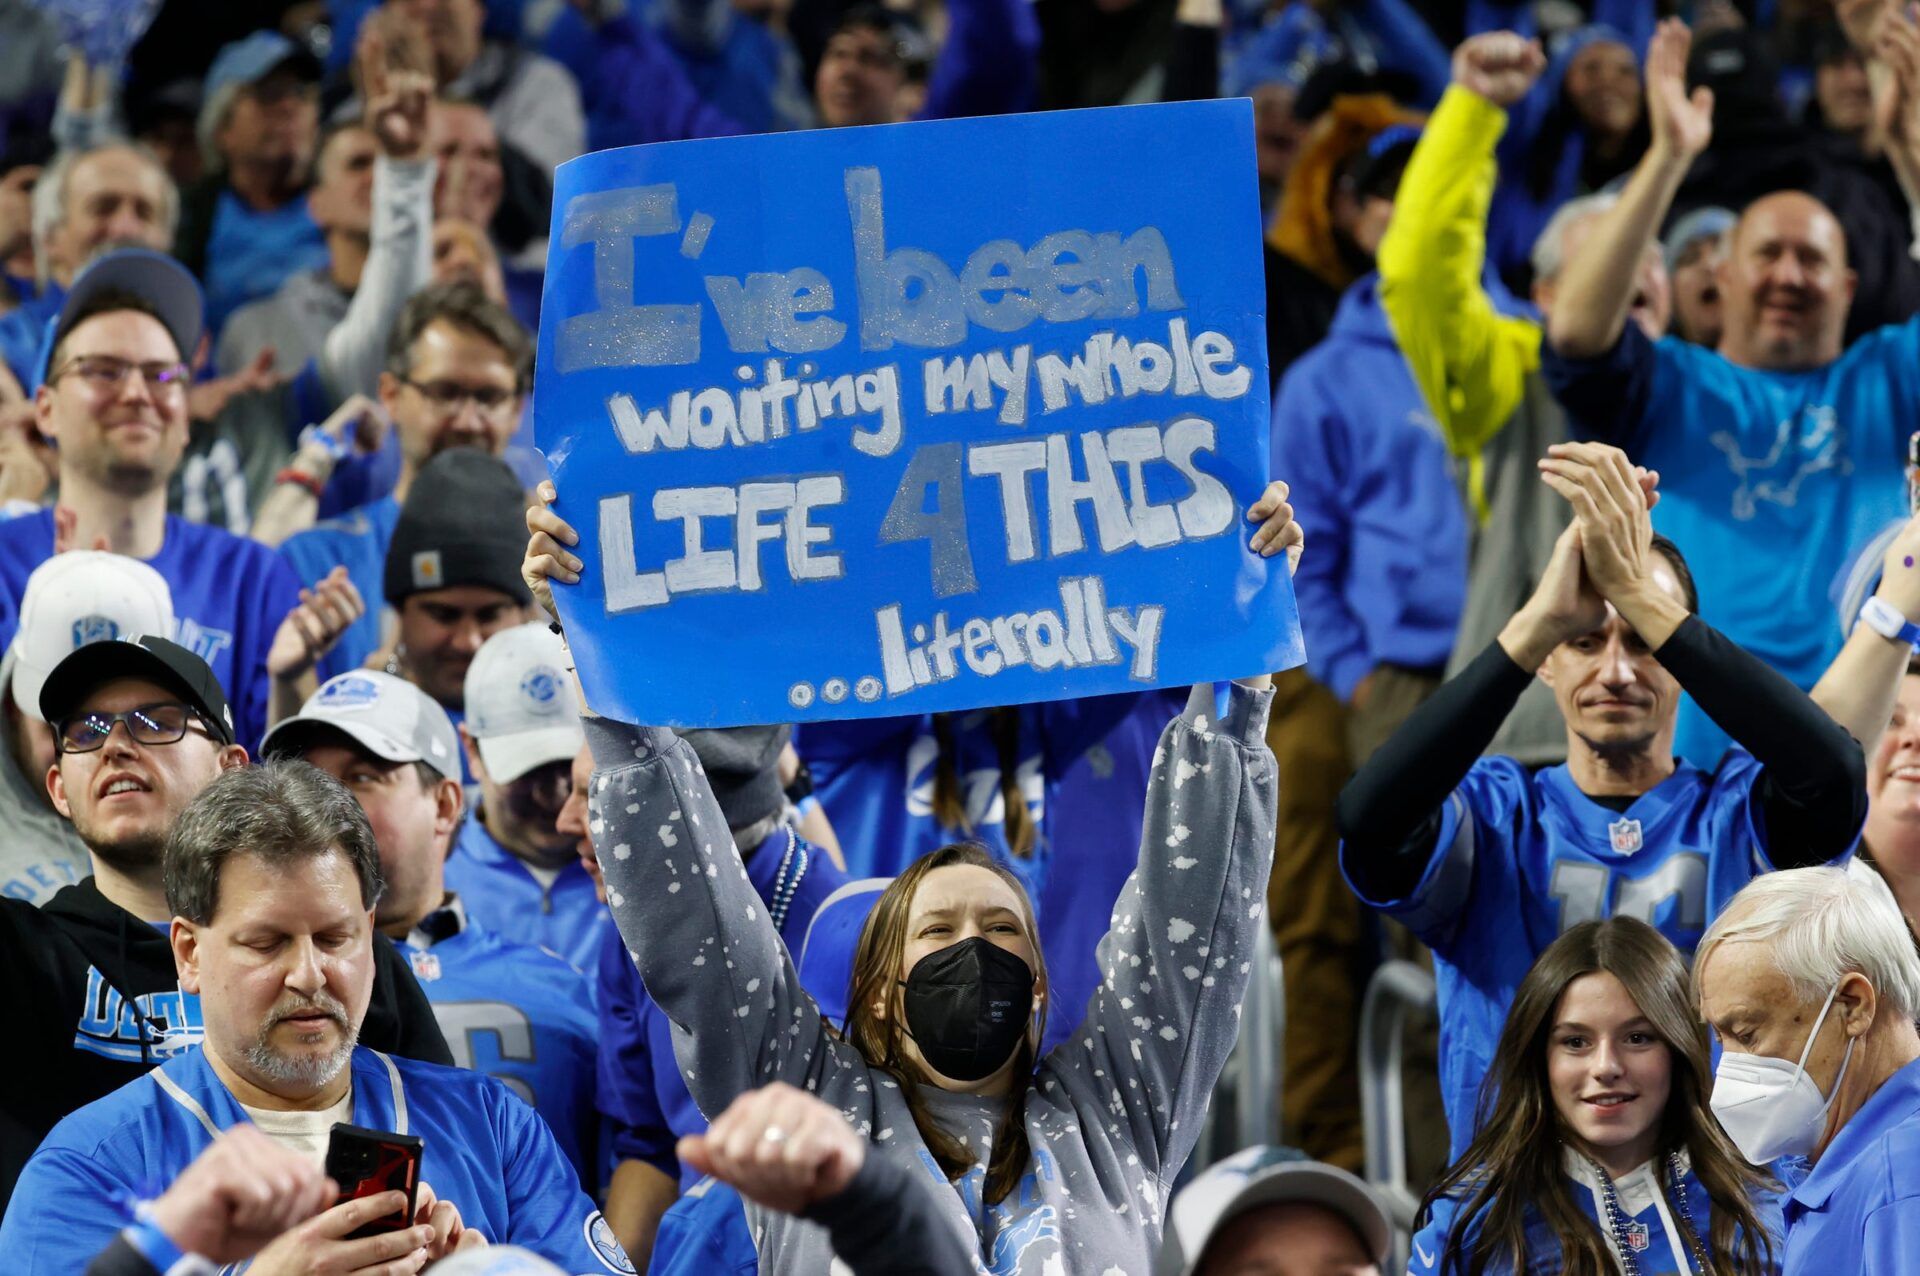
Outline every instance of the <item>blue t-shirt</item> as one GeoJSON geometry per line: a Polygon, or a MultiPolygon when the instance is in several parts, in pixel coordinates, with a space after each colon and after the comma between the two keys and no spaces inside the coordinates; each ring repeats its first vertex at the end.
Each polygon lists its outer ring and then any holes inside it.
{"type": "Polygon", "coordinates": [[[597,1188],[598,1117],[594,1100],[598,1021],[589,978],[549,951],[511,942],[472,924],[459,925],[454,907],[430,915],[400,947],[429,1002],[457,1064],[492,1076],[538,1111],[590,1192],[597,1188]]]}
{"type": "MultiPolygon", "coordinates": [[[[456,1206],[464,1223],[497,1244],[520,1245],[571,1273],[634,1272],[543,1121],[499,1082],[476,1073],[394,1057],[361,1046],[351,1057],[353,1125],[416,1135],[426,1144],[422,1175],[440,1198],[456,1206]]],[[[191,1050],[61,1120],[36,1152],[19,1179],[0,1231],[0,1252],[22,1272],[78,1272],[130,1222],[134,1203],[155,1198],[223,1131],[249,1120],[200,1050],[191,1050]]]]}
{"type": "MultiPolygon", "coordinates": [[[[1652,515],[1654,527],[1679,544],[1699,585],[1701,617],[1804,689],[1811,688],[1837,653],[1845,635],[1827,619],[1826,591],[1850,552],[1890,520],[1905,517],[1905,439],[1920,421],[1920,324],[1920,318],[1864,335],[1831,365],[1803,372],[1771,372],[1736,366],[1713,352],[1672,337],[1653,343],[1631,323],[1612,352],[1576,362],[1543,350],[1543,367],[1577,435],[1620,445],[1636,463],[1660,471],[1662,499],[1652,515]]],[[[1676,750],[1698,765],[1712,765],[1726,738],[1691,703],[1683,713],[1676,750]]]]}
{"type": "Polygon", "coordinates": [[[1633,916],[1658,928],[1684,954],[1691,954],[1709,922],[1748,881],[1771,868],[1756,785],[1764,769],[1744,750],[1734,749],[1712,775],[1681,761],[1676,772],[1619,813],[1581,793],[1564,765],[1532,772],[1504,756],[1480,759],[1445,804],[1435,848],[1418,886],[1404,899],[1373,899],[1355,887],[1363,901],[1398,919],[1433,949],[1439,998],[1441,1090],[1451,1134],[1451,1157],[1462,1156],[1473,1133],[1476,1104],[1515,990],[1538,957],[1557,936],[1578,923],[1614,916],[1633,916]]]}
{"type": "MultiPolygon", "coordinates": [[[[1624,1215],[1625,1246],[1642,1276],[1694,1276],[1695,1263],[1665,1171],[1656,1184],[1651,1166],[1643,1167],[1615,1181],[1615,1193],[1624,1215]]],[[[1460,1201],[1445,1197],[1436,1202],[1427,1225],[1416,1233],[1410,1246],[1408,1276],[1465,1276],[1470,1266],[1470,1246],[1486,1215],[1479,1215],[1452,1260],[1441,1266],[1442,1251],[1457,1220],[1460,1201]]],[[[1562,1270],[1562,1257],[1557,1240],[1538,1209],[1529,1208],[1526,1215],[1527,1276],[1545,1276],[1562,1270]]],[[[1603,1191],[1597,1175],[1584,1166],[1578,1174],[1569,1169],[1564,1182],[1569,1198],[1595,1229],[1606,1229],[1603,1191]]],[[[1710,1244],[1711,1203],[1704,1185],[1689,1171],[1681,1178],[1685,1205],[1695,1237],[1702,1244],[1710,1244]]],[[[1782,1235],[1781,1198],[1776,1192],[1762,1192],[1749,1201],[1762,1226],[1771,1234],[1773,1261],[1762,1268],[1766,1273],[1779,1273],[1782,1235]]],[[[1486,1267],[1486,1276],[1512,1276],[1511,1269],[1502,1257],[1486,1267]]],[[[1858,1270],[1837,1265],[1821,1271],[1858,1270]]]]}
{"type": "Polygon", "coordinates": [[[366,612],[350,626],[318,666],[322,682],[340,673],[363,667],[367,659],[380,648],[384,592],[384,564],[400,512],[400,501],[390,496],[326,521],[286,539],[279,551],[305,586],[312,587],[337,566],[345,565],[366,606],[366,612]]]}
{"type": "Polygon", "coordinates": [[[597,971],[601,945],[614,926],[611,912],[597,898],[591,877],[576,859],[561,867],[551,886],[542,886],[526,865],[491,836],[476,810],[464,823],[445,868],[445,887],[460,896],[470,922],[514,942],[548,949],[582,972],[597,971]]]}
{"type": "Polygon", "coordinates": [[[230,314],[244,304],[273,294],[291,276],[326,267],[329,261],[324,234],[312,218],[305,196],[295,198],[276,209],[264,212],[250,208],[229,189],[222,189],[217,198],[205,252],[202,282],[205,290],[207,330],[216,336],[230,314]]]}
{"type": "MultiPolygon", "coordinates": [[[[689,1187],[699,1176],[679,1165],[674,1149],[679,1137],[704,1131],[708,1124],[687,1089],[674,1057],[670,1022],[647,993],[617,931],[606,938],[598,965],[601,1017],[598,1070],[601,1108],[612,1125],[611,1139],[616,1160],[643,1160],[689,1187]]],[[[816,910],[846,879],[825,854],[784,828],[775,832],[746,862],[748,876],[795,961],[816,910]]]]}
{"type": "MultiPolygon", "coordinates": [[[[176,620],[174,639],[209,663],[229,698],[237,741],[253,753],[266,731],[270,681],[265,662],[278,627],[299,603],[299,582],[290,568],[267,547],[225,531],[168,515],[161,550],[146,562],[169,583],[176,620]]],[[[18,624],[19,604],[30,572],[54,553],[54,512],[49,509],[0,523],[0,648],[11,642],[18,624]]]]}

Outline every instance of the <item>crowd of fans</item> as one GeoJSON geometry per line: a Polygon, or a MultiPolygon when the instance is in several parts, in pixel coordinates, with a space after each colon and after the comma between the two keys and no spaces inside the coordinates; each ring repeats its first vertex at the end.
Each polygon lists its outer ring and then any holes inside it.
{"type": "Polygon", "coordinates": [[[1888,0],[1470,0],[249,0],[0,0],[0,998],[15,1036],[0,1102],[0,1254],[31,1273],[601,1272],[1263,1274],[1919,1272],[1920,1211],[1903,1170],[1920,1151],[1920,464],[1920,16],[1888,0]],[[666,140],[1217,96],[1251,97],[1262,216],[1274,484],[1246,510],[1248,547],[1290,566],[1308,662],[1269,679],[950,714],[679,732],[601,717],[579,686],[551,593],[580,572],[529,419],[555,166],[589,150],[666,140]],[[1404,1142],[1419,1210],[1406,1218],[1364,1180],[1359,1014],[1373,969],[1397,956],[1433,970],[1433,1021],[1407,1037],[1404,1142]],[[1261,955],[1269,925],[1284,971],[1283,1140],[1191,1166],[1261,955]],[[324,1172],[338,1124],[421,1139],[418,1191],[356,1196],[324,1172]]]}

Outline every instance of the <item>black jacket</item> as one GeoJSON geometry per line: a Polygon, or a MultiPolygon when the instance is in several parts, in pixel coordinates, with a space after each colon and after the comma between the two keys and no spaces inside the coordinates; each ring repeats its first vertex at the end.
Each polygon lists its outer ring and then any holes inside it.
{"type": "MultiPolygon", "coordinates": [[[[4,1205],[33,1150],[62,1117],[137,1079],[178,1050],[164,1040],[182,1006],[172,951],[165,933],[107,900],[91,877],[61,890],[40,909],[14,899],[0,899],[0,989],[8,1038],[0,1084],[0,1206],[4,1205]]],[[[372,997],[360,1033],[361,1044],[402,1056],[452,1066],[454,1060],[423,992],[394,945],[378,940],[372,997]]]]}

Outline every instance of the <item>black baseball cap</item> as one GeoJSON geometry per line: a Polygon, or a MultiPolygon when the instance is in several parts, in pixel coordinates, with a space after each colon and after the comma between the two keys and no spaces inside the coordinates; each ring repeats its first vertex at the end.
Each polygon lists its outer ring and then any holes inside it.
{"type": "Polygon", "coordinates": [[[183,363],[193,363],[204,327],[204,298],[196,278],[174,257],[148,249],[128,247],[112,250],[94,259],[73,282],[53,323],[46,326],[37,358],[33,388],[45,382],[53,350],[71,332],[77,318],[103,294],[128,294],[147,303],[173,338],[183,363]]]}
{"type": "Polygon", "coordinates": [[[46,721],[57,724],[79,711],[87,697],[103,684],[122,678],[140,678],[160,685],[173,692],[198,715],[221,744],[236,743],[231,711],[219,682],[209,665],[193,652],[163,637],[145,635],[132,639],[94,642],[76,649],[51,670],[40,692],[39,707],[46,721]]]}

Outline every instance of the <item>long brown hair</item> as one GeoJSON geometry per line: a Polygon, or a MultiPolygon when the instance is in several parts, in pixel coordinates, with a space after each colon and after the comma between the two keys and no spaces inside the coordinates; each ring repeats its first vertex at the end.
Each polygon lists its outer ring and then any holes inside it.
{"type": "MultiPolygon", "coordinates": [[[[1007,843],[1015,855],[1027,859],[1034,851],[1038,834],[1019,781],[1019,749],[1022,717],[1018,708],[1002,707],[989,710],[988,726],[996,748],[1007,843]]],[[[939,827],[969,836],[975,832],[959,782],[952,715],[948,713],[933,714],[933,732],[937,747],[931,810],[939,827]]]]}
{"type": "Polygon", "coordinates": [[[1560,1245],[1565,1276],[1612,1276],[1616,1268],[1603,1236],[1577,1206],[1562,1171],[1562,1127],[1548,1082],[1547,1055],[1555,1008],[1568,985],[1584,975],[1605,971],[1618,978],[1670,1053],[1672,1087],[1659,1126],[1656,1160],[1683,1148],[1711,1203],[1708,1251],[1715,1276],[1762,1276],[1774,1245],[1749,1203],[1753,1194],[1774,1186],[1765,1174],[1746,1163],[1717,1123],[1708,1106],[1712,1078],[1706,1033],[1691,1004],[1687,972],[1680,954],[1658,931],[1637,919],[1617,917],[1574,926],[1547,948],[1518,987],[1478,1102],[1476,1138],[1427,1195],[1419,1216],[1423,1226],[1437,1200],[1452,1196],[1463,1204],[1443,1248],[1438,1270],[1481,1276],[1493,1260],[1504,1258],[1511,1272],[1526,1271],[1526,1220],[1529,1207],[1538,1210],[1560,1245]],[[1481,1224],[1470,1246],[1466,1238],[1476,1218],[1481,1224]]]}
{"type": "MultiPolygon", "coordinates": [[[[990,870],[1011,886],[1019,900],[1032,949],[1036,987],[1046,987],[1046,970],[1030,900],[1018,879],[983,847],[974,843],[958,843],[927,853],[894,878],[877,901],[863,929],[856,951],[848,998],[848,1037],[871,1066],[894,1076],[923,1141],[950,1181],[962,1175],[978,1161],[965,1142],[938,1126],[918,1090],[932,1079],[900,1050],[904,1034],[897,985],[908,934],[910,906],[920,885],[933,870],[953,866],[974,866],[990,870]],[[884,1018],[874,1013],[876,1003],[890,1008],[884,1018]]],[[[987,1204],[997,1204],[1009,1194],[1028,1163],[1030,1149],[1023,1116],[1036,1056],[1036,1042],[1044,1035],[1046,1000],[1041,1000],[1037,1027],[1023,1038],[1014,1055],[1014,1089],[993,1140],[984,1193],[987,1204]]]]}

